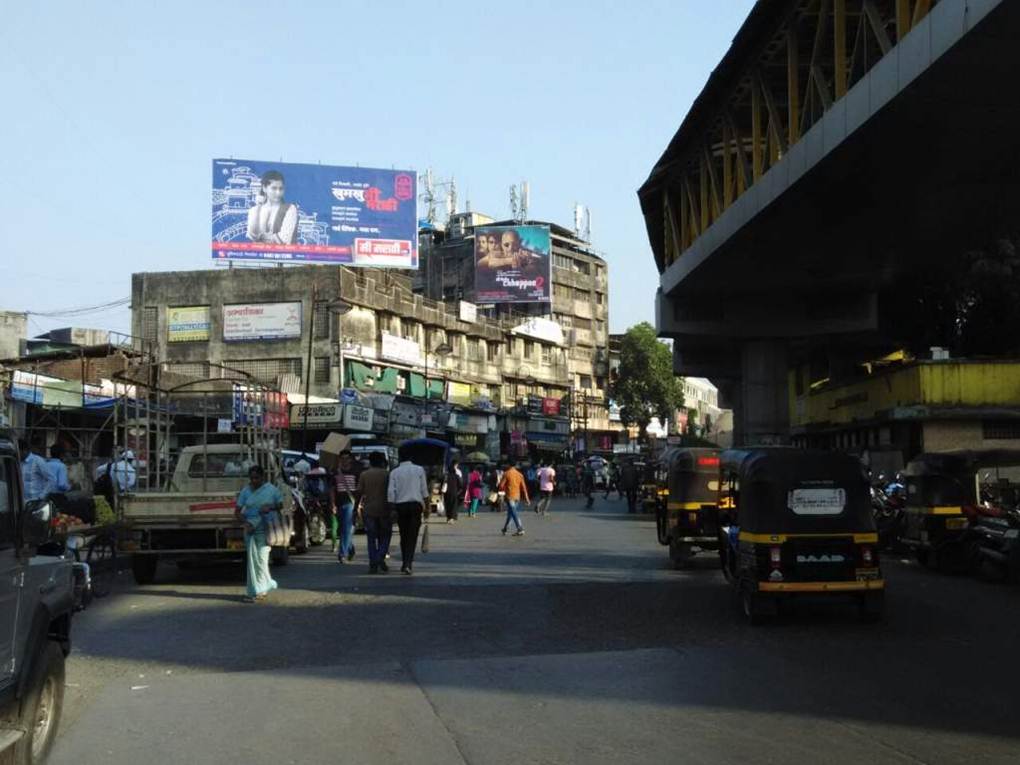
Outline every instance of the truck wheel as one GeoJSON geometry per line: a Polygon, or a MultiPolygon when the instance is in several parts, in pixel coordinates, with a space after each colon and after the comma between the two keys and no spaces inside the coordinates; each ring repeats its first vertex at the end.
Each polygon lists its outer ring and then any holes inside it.
{"type": "Polygon", "coordinates": [[[63,705],[65,682],[65,660],[63,652],[57,643],[48,640],[38,659],[38,663],[34,668],[30,688],[20,705],[18,725],[27,732],[13,747],[13,762],[17,765],[35,765],[46,760],[54,743],[63,705]]]}
{"type": "Polygon", "coordinates": [[[270,561],[273,566],[286,566],[289,560],[289,550],[285,547],[272,547],[270,555],[270,561]]]}
{"type": "Polygon", "coordinates": [[[158,562],[158,556],[153,554],[148,554],[144,555],[132,555],[132,572],[136,583],[140,585],[148,585],[153,583],[155,579],[158,562]]]}

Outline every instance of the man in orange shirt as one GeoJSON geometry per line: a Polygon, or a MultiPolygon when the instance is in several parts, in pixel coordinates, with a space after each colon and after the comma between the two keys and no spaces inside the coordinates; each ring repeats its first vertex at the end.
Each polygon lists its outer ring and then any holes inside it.
{"type": "Polygon", "coordinates": [[[519,518],[518,510],[522,494],[527,504],[531,504],[524,477],[516,467],[511,464],[505,472],[497,490],[505,492],[507,511],[507,517],[502,532],[505,536],[512,520],[516,528],[515,536],[524,536],[524,530],[519,518]]]}

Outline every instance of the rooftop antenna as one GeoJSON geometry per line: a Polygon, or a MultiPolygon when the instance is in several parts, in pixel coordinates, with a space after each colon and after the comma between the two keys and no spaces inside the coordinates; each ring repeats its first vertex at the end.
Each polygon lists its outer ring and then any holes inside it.
{"type": "Polygon", "coordinates": [[[517,186],[515,185],[511,185],[509,190],[510,198],[511,219],[515,221],[519,220],[519,215],[521,207],[520,203],[520,199],[517,186]]]}
{"type": "Polygon", "coordinates": [[[521,188],[522,186],[520,209],[520,216],[519,220],[522,223],[528,220],[528,211],[530,200],[530,187],[528,181],[522,181],[521,188]]]}
{"type": "Polygon", "coordinates": [[[434,180],[431,168],[425,171],[424,177],[423,190],[420,197],[426,208],[425,217],[429,224],[434,224],[436,220],[436,200],[434,180]]]}
{"type": "Polygon", "coordinates": [[[580,238],[583,225],[584,209],[583,205],[575,203],[574,208],[574,232],[576,237],[580,238]]]}
{"type": "Polygon", "coordinates": [[[458,212],[457,207],[457,191],[455,179],[451,178],[448,188],[447,203],[448,217],[448,221],[458,212]]]}
{"type": "Polygon", "coordinates": [[[592,240],[591,237],[591,230],[592,216],[590,207],[585,207],[585,220],[582,240],[590,244],[592,240]]]}

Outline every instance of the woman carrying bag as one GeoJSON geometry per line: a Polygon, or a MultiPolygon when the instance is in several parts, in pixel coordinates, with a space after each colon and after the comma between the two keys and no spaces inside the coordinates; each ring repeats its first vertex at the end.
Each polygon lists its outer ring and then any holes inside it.
{"type": "Polygon", "coordinates": [[[246,602],[256,602],[265,599],[269,592],[279,587],[269,573],[270,544],[267,536],[273,513],[279,513],[283,503],[282,495],[275,485],[266,482],[264,469],[256,464],[249,471],[250,483],[241,490],[236,501],[235,515],[243,520],[245,528],[246,570],[246,602]]]}
{"type": "Polygon", "coordinates": [[[467,488],[465,495],[465,501],[468,507],[468,513],[469,517],[473,517],[477,515],[478,507],[483,495],[483,478],[477,466],[471,469],[468,479],[467,488]]]}
{"type": "Polygon", "coordinates": [[[444,502],[447,523],[455,523],[458,518],[458,507],[461,497],[461,489],[463,485],[463,479],[458,460],[454,459],[451,464],[446,476],[444,502]]]}

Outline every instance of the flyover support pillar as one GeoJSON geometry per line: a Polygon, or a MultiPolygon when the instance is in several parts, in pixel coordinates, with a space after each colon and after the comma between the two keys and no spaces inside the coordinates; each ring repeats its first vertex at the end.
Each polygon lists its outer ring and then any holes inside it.
{"type": "Polygon", "coordinates": [[[735,443],[745,446],[781,444],[789,443],[788,353],[785,342],[772,340],[755,340],[743,343],[741,347],[741,375],[735,413],[735,443]]]}

